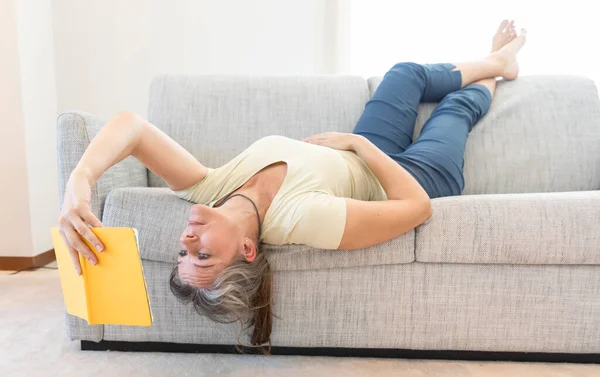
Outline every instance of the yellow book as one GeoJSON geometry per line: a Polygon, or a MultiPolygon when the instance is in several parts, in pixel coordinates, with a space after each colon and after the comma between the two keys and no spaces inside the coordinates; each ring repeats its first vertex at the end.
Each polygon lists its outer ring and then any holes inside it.
{"type": "Polygon", "coordinates": [[[78,254],[83,275],[78,275],[73,264],[68,250],[59,233],[58,228],[52,227],[52,236],[67,313],[87,320],[89,325],[100,324],[106,324],[140,326],[151,326],[152,318],[137,240],[137,231],[132,228],[112,228],[108,227],[90,228],[102,242],[104,246],[103,252],[98,252],[87,240],[83,240],[97,257],[98,263],[94,266],[82,255],[78,254]]]}

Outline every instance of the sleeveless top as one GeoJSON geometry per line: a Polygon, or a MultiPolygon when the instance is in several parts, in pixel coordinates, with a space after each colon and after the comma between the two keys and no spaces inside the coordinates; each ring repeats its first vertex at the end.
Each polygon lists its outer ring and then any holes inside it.
{"type": "Polygon", "coordinates": [[[357,154],[351,151],[343,151],[304,142],[281,136],[274,135],[261,138],[220,168],[208,168],[208,174],[201,180],[190,187],[174,192],[181,198],[192,202],[211,206],[246,183],[250,178],[264,168],[278,162],[287,162],[287,173],[264,218],[262,227],[261,242],[277,245],[288,244],[303,244],[322,249],[337,249],[342,239],[346,221],[346,206],[344,197],[367,201],[387,200],[387,196],[382,186],[368,166],[357,154]]]}

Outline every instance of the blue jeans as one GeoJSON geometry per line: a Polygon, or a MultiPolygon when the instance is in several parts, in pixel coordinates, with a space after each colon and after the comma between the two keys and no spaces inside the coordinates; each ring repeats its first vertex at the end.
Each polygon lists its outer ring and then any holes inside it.
{"type": "Polygon", "coordinates": [[[441,64],[421,65],[413,63],[397,63],[386,75],[368,103],[353,132],[365,137],[402,166],[419,182],[431,198],[460,195],[464,187],[463,167],[465,146],[468,134],[477,121],[488,111],[493,97],[486,87],[476,84],[468,85],[461,89],[462,77],[460,71],[451,71],[456,67],[451,64],[441,64]],[[420,102],[440,102],[424,126],[418,139],[413,143],[412,136],[420,102]]]}

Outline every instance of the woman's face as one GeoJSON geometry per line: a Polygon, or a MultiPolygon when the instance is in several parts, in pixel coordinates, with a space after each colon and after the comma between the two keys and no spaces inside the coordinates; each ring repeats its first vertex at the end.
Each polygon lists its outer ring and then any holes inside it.
{"type": "Polygon", "coordinates": [[[245,237],[243,230],[232,215],[221,209],[217,209],[204,205],[197,205],[192,206],[187,227],[182,234],[180,240],[183,247],[178,258],[178,271],[180,280],[184,283],[200,288],[206,288],[210,287],[220,272],[233,261],[236,256],[241,255],[245,245],[245,237]]]}

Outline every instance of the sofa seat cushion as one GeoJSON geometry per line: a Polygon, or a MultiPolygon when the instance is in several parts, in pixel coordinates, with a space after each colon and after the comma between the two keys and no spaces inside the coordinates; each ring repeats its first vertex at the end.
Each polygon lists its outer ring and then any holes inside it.
{"type": "Polygon", "coordinates": [[[600,217],[600,191],[579,192],[461,196],[433,199],[433,217],[417,229],[415,246],[416,260],[420,262],[514,264],[600,264],[600,235],[598,224],[600,217]]]}
{"type": "MultiPolygon", "coordinates": [[[[192,203],[180,199],[168,188],[124,188],[111,191],[106,201],[102,221],[105,226],[118,227],[132,227],[137,229],[139,233],[140,252],[143,259],[176,264],[178,251],[182,249],[179,238],[186,225],[192,203]]],[[[414,261],[414,240],[415,232],[411,231],[401,236],[370,248],[355,250],[322,250],[303,245],[263,245],[273,270],[308,270],[332,268],[410,263],[414,261]]]]}

